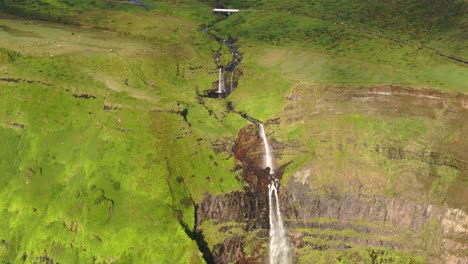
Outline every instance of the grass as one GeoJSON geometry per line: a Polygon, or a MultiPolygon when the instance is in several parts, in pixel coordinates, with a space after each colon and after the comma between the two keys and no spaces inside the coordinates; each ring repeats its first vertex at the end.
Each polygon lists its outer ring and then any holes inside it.
{"type": "MultiPolygon", "coordinates": [[[[2,143],[0,154],[0,211],[0,239],[9,242],[0,244],[0,262],[12,263],[36,260],[45,254],[62,263],[204,263],[196,244],[183,230],[181,222],[192,230],[194,223],[194,203],[200,202],[206,192],[220,194],[242,189],[233,171],[234,161],[229,153],[216,153],[212,143],[221,138],[230,143],[247,121],[226,110],[225,101],[206,99],[204,105],[197,103],[196,92],[208,89],[216,77],[211,52],[220,46],[200,31],[201,26],[211,24],[218,18],[211,14],[212,3],[201,1],[143,1],[149,8],[109,1],[0,0],[0,22],[0,78],[22,79],[17,83],[0,82],[0,136],[2,143]],[[92,94],[97,99],[78,99],[71,94],[92,94]],[[187,112],[186,121],[178,112],[187,112]],[[109,111],[104,110],[104,105],[112,106],[109,111]]],[[[443,204],[462,175],[446,166],[427,167],[422,161],[392,160],[361,146],[389,142],[410,151],[426,150],[422,146],[440,136],[456,149],[453,143],[464,135],[457,124],[446,124],[443,112],[432,121],[415,116],[390,116],[370,111],[338,115],[322,114],[318,117],[305,115],[324,110],[317,102],[321,92],[313,95],[307,110],[290,113],[281,111],[291,104],[285,97],[311,84],[343,84],[354,90],[359,84],[399,84],[466,93],[466,66],[441,58],[426,50],[419,50],[343,27],[335,21],[342,21],[419,44],[430,45],[459,56],[465,56],[463,40],[459,37],[465,20],[456,7],[464,8],[465,3],[450,1],[435,14],[433,9],[412,1],[408,3],[415,20],[408,13],[400,14],[402,1],[378,5],[365,5],[363,1],[354,0],[344,5],[342,1],[319,1],[306,5],[299,1],[289,2],[231,1],[227,6],[264,10],[237,14],[215,25],[216,34],[235,37],[244,59],[239,68],[242,72],[239,86],[228,98],[238,109],[262,121],[278,116],[285,120],[301,115],[303,123],[289,122],[268,126],[266,131],[281,142],[300,142],[304,151],[278,157],[280,163],[294,161],[287,169],[284,182],[313,159],[318,176],[311,183],[318,188],[332,186],[345,193],[355,193],[359,184],[365,183],[364,193],[403,197],[419,186],[417,176],[432,177],[427,185],[428,197],[419,198],[443,204]],[[356,149],[346,140],[352,137],[360,147],[356,149]],[[369,18],[359,15],[370,7],[369,18]],[[349,177],[344,180],[340,176],[344,170],[349,177]],[[381,18],[382,11],[393,16],[381,18]]],[[[227,235],[247,235],[247,254],[256,258],[265,254],[264,241],[252,233],[245,234],[242,226],[234,226],[225,235],[210,221],[201,226],[210,246],[222,242],[227,235]]],[[[300,251],[302,259],[312,257],[324,263],[331,259],[344,263],[369,259],[369,249],[359,248],[342,252],[300,251]]],[[[388,251],[379,258],[408,262],[411,257],[388,251]]],[[[349,106],[336,103],[337,112],[349,106]]]]}
{"type": "MultiPolygon", "coordinates": [[[[440,161],[433,161],[422,158],[427,149],[437,149],[445,140],[446,135],[462,133],[462,128],[450,125],[451,121],[447,121],[443,115],[432,118],[433,110],[423,114],[414,108],[405,109],[408,105],[395,103],[390,107],[396,114],[388,114],[385,103],[381,103],[378,111],[370,104],[336,101],[329,103],[339,92],[333,89],[324,87],[311,90],[302,90],[298,88],[291,94],[307,98],[309,104],[290,102],[287,106],[280,116],[285,123],[278,128],[273,136],[281,142],[297,142],[304,148],[283,156],[279,154],[280,164],[292,161],[291,168],[287,170],[283,180],[287,182],[289,176],[302,167],[308,168],[315,173],[308,181],[315,190],[333,188],[344,194],[362,193],[368,195],[386,194],[392,197],[400,197],[409,195],[418,200],[427,198],[415,197],[413,191],[425,189],[426,195],[434,202],[439,204],[447,199],[447,190],[453,186],[462,182],[463,170],[446,167],[441,161],[453,159],[456,152],[443,151],[440,156],[440,161]],[[300,122],[291,122],[295,116],[303,116],[300,122]],[[430,185],[421,184],[421,179],[428,179],[430,185]],[[315,113],[315,115],[305,115],[305,113],[315,113]],[[445,125],[434,125],[441,122],[445,125]],[[449,126],[452,130],[448,131],[449,126]]],[[[456,146],[450,147],[455,150],[456,146]]]]}
{"type": "Polygon", "coordinates": [[[382,263],[425,263],[425,260],[420,258],[415,258],[409,255],[404,254],[400,254],[392,251],[380,251],[378,248],[373,251],[371,249],[355,248],[349,249],[342,252],[332,251],[334,250],[318,251],[312,251],[305,249],[298,252],[303,258],[297,262],[299,263],[312,263],[316,264],[335,263],[372,263],[371,252],[378,252],[377,256],[374,261],[378,261],[382,263]]]}
{"type": "MultiPolygon", "coordinates": [[[[12,245],[0,255],[1,262],[20,261],[24,254],[32,261],[45,253],[57,262],[70,263],[87,262],[108,263],[117,260],[122,263],[204,263],[195,241],[188,237],[179,223],[180,220],[193,229],[194,219],[193,201],[198,203],[206,192],[221,193],[239,189],[240,185],[231,171],[233,160],[226,154],[215,154],[210,143],[212,138],[231,135],[230,131],[208,114],[206,110],[195,101],[195,88],[187,81],[199,82],[208,79],[200,73],[188,73],[188,65],[204,64],[209,55],[204,48],[191,44],[204,39],[189,20],[183,25],[188,31],[175,35],[172,40],[155,39],[150,35],[163,29],[176,30],[179,18],[158,18],[172,27],[155,28],[139,34],[145,38],[134,37],[119,33],[128,20],[124,15],[110,12],[112,18],[125,20],[112,32],[18,20],[2,19],[0,23],[10,30],[2,32],[2,55],[1,76],[26,80],[15,83],[0,82],[1,110],[1,135],[6,144],[1,153],[2,187],[0,191],[2,218],[0,237],[12,245]],[[188,108],[187,125],[181,115],[169,112],[188,108]],[[175,76],[176,63],[185,71],[187,77],[175,76]],[[78,99],[73,94],[93,94],[97,99],[78,99]],[[3,122],[24,124],[23,129],[3,122]],[[183,43],[180,38],[190,41],[173,47],[172,42],[183,43]],[[112,110],[103,110],[103,105],[112,105],[112,110]],[[207,131],[206,120],[213,120],[207,131]],[[23,32],[30,32],[26,39],[23,32]]],[[[150,20],[133,21],[136,27],[150,20]]]]}
{"type": "MultiPolygon", "coordinates": [[[[451,99],[445,100],[446,106],[425,105],[399,97],[394,100],[389,97],[362,102],[350,100],[354,94],[360,94],[367,89],[356,87],[342,87],[301,84],[295,87],[289,95],[292,99],[285,105],[279,116],[281,124],[272,124],[266,128],[274,138],[284,144],[285,148],[274,153],[280,165],[293,161],[283,174],[282,185],[287,187],[292,181],[309,186],[311,191],[327,202],[339,202],[349,196],[371,203],[385,199],[402,199],[420,204],[429,204],[440,207],[465,208],[460,202],[466,189],[466,169],[463,165],[457,168],[446,164],[455,164],[449,160],[463,159],[464,155],[459,153],[458,146],[447,143],[447,136],[467,133],[456,116],[451,120],[446,117],[445,107],[452,109],[451,99]]],[[[395,242],[410,251],[392,252],[385,251],[380,257],[384,263],[424,263],[425,259],[434,259],[438,253],[440,240],[440,227],[430,220],[425,223],[424,230],[420,233],[408,232],[413,238],[406,237],[404,229],[391,231],[395,236],[378,235],[379,231],[372,231],[368,234],[353,233],[348,230],[339,231],[331,229],[294,229],[301,234],[313,234],[305,240],[318,247],[332,247],[323,252],[306,247],[298,251],[297,263],[305,263],[312,258],[318,263],[370,263],[370,247],[359,248],[359,244],[352,240],[364,241],[376,239],[395,242]],[[338,248],[341,242],[350,246],[357,251],[346,252],[338,248]],[[336,237],[331,241],[328,236],[336,237]]],[[[308,223],[309,219],[297,219],[297,223],[308,223]]],[[[362,225],[366,226],[371,222],[362,218],[362,225]]],[[[305,195],[301,190],[294,195],[305,195]]],[[[385,232],[391,232],[387,226],[385,232]]],[[[297,207],[299,211],[305,209],[297,207]]]]}
{"type": "MultiPolygon", "coordinates": [[[[283,37],[302,40],[307,39],[307,35],[315,29],[326,30],[327,26],[314,23],[308,25],[306,21],[320,20],[338,24],[343,22],[374,31],[383,33],[389,36],[426,44],[430,46],[435,43],[448,53],[452,52],[457,55],[466,57],[466,46],[458,37],[464,32],[463,27],[467,21],[464,13],[467,7],[465,2],[457,0],[443,2],[421,1],[412,0],[387,2],[379,1],[371,3],[360,0],[344,1],[346,0],[328,1],[321,0],[310,3],[303,1],[291,1],[287,3],[280,1],[239,1],[227,1],[223,2],[226,6],[244,9],[257,10],[251,13],[246,11],[246,16],[252,15],[268,21],[268,23],[261,22],[257,23],[253,20],[246,20],[245,27],[249,28],[253,24],[257,26],[263,24],[264,34],[270,34],[274,39],[283,37]],[[268,24],[276,26],[267,27],[268,24]],[[290,34],[292,32],[300,35],[290,34]]],[[[255,31],[249,37],[263,36],[255,31]]],[[[323,39],[331,37],[324,34],[323,39]]]]}
{"type": "Polygon", "coordinates": [[[211,243],[209,248],[215,248],[213,247],[219,244],[223,244],[226,238],[236,236],[244,236],[246,232],[245,227],[238,223],[234,222],[228,222],[220,224],[216,224],[213,220],[209,220],[204,222],[200,227],[207,239],[211,243]],[[219,231],[225,229],[225,231],[219,231]]]}
{"type": "MultiPolygon", "coordinates": [[[[241,12],[215,25],[215,31],[222,36],[235,36],[239,39],[237,43],[243,55],[242,71],[246,73],[242,76],[240,87],[228,98],[242,111],[255,114],[258,119],[263,120],[275,117],[285,105],[288,92],[298,83],[321,84],[336,84],[350,86],[384,84],[435,88],[448,91],[466,93],[466,66],[435,55],[432,51],[401,45],[391,41],[346,28],[322,17],[298,13],[287,14],[270,6],[258,6],[254,3],[234,2],[227,6],[249,8],[265,7],[264,12],[241,12]]],[[[447,40],[441,32],[434,35],[429,34],[423,38],[434,40],[444,37],[447,45],[457,40],[447,40]]],[[[458,30],[454,27],[449,30],[458,30]]]]}
{"type": "MultiPolygon", "coordinates": [[[[398,230],[388,225],[382,224],[376,225],[364,220],[360,222],[352,221],[347,225],[365,227],[366,232],[360,232],[353,229],[348,229],[338,230],[330,228],[296,228],[291,232],[297,232],[305,236],[301,239],[311,246],[301,247],[297,252],[296,259],[297,263],[314,263],[372,263],[372,259],[386,263],[425,263],[429,258],[417,255],[422,253],[416,249],[421,247],[420,242],[414,234],[408,235],[404,233],[398,233],[398,230]],[[392,243],[396,246],[396,249],[390,249],[383,247],[362,246],[363,241],[382,241],[392,243]]],[[[343,223],[343,220],[333,221],[334,220],[316,218],[307,220],[308,223],[343,223]]],[[[426,233],[436,236],[433,223],[432,223],[427,226],[426,233]]]]}
{"type": "Polygon", "coordinates": [[[426,87],[438,87],[442,89],[466,92],[465,79],[466,66],[459,64],[438,56],[429,51],[406,46],[402,46],[394,42],[351,30],[329,22],[317,19],[291,16],[280,14],[244,13],[219,23],[216,29],[222,32],[241,36],[258,45],[254,45],[255,52],[250,53],[248,47],[242,50],[250,55],[248,60],[254,60],[257,64],[274,69],[272,74],[294,81],[306,81],[314,83],[365,84],[387,83],[392,84],[426,87]],[[271,34],[272,38],[262,36],[262,34],[271,34]],[[276,27],[280,33],[271,30],[276,27]],[[281,34],[287,36],[282,39],[281,34]],[[289,48],[282,48],[285,44],[289,48]]]}
{"type": "MultiPolygon", "coordinates": [[[[7,104],[15,105],[24,117],[23,121],[29,129],[16,132],[11,144],[18,144],[16,152],[7,159],[18,159],[16,170],[5,175],[9,180],[2,189],[2,210],[9,220],[1,236],[12,244],[16,244],[33,259],[45,250],[59,262],[86,262],[92,259],[121,258],[129,248],[142,243],[146,245],[154,245],[139,253],[143,257],[137,261],[156,261],[164,257],[149,249],[161,247],[156,244],[171,245],[166,236],[141,238],[141,232],[159,233],[172,232],[172,238],[192,249],[174,252],[173,259],[184,259],[192,251],[197,251],[196,246],[188,238],[172,216],[171,201],[166,201],[167,186],[162,165],[152,161],[155,156],[154,140],[149,130],[140,126],[138,122],[149,122],[143,113],[126,109],[119,113],[126,129],[132,130],[126,136],[112,115],[101,110],[102,100],[79,101],[63,90],[56,87],[42,87],[38,85],[19,85],[15,87],[2,87],[2,96],[10,98],[7,104]],[[96,203],[100,188],[105,191],[105,195],[114,201],[112,216],[109,221],[109,203],[96,203]],[[66,221],[74,221],[79,226],[75,233],[66,231],[66,221]],[[30,222],[28,226],[22,226],[23,221],[30,222]],[[83,245],[86,251],[75,249],[83,245]],[[16,100],[8,94],[14,92],[16,100]],[[27,103],[20,102],[32,97],[27,103]],[[120,241],[117,247],[113,241],[120,241]],[[21,196],[13,195],[20,192],[21,196]]],[[[1,256],[4,261],[19,259],[23,252],[8,251],[1,256]]],[[[13,119],[17,112],[1,118],[13,119]]],[[[11,131],[6,127],[2,127],[2,131],[11,131]]],[[[1,107],[12,108],[7,105],[1,107]]]]}

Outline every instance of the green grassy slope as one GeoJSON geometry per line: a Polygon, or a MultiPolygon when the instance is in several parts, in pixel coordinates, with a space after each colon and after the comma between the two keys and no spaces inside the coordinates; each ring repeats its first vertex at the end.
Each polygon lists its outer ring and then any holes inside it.
{"type": "Polygon", "coordinates": [[[398,1],[375,4],[357,0],[353,1],[315,1],[311,3],[300,1],[232,1],[223,3],[228,7],[236,7],[251,11],[241,12],[215,25],[214,30],[221,35],[231,35],[238,38],[240,49],[244,54],[243,65],[250,74],[242,79],[250,89],[238,89],[230,98],[246,111],[256,112],[260,118],[271,117],[281,108],[267,108],[263,107],[268,100],[272,100],[272,105],[279,106],[278,102],[283,102],[287,91],[293,83],[304,82],[318,84],[329,83],[347,85],[391,84],[408,86],[437,88],[450,91],[467,92],[466,79],[467,65],[438,55],[428,48],[420,48],[427,46],[438,48],[444,53],[468,58],[466,43],[466,16],[464,11],[468,7],[463,1],[450,1],[437,8],[429,3],[417,3],[420,1],[398,1]],[[409,45],[396,42],[388,38],[393,38],[408,41],[409,45]],[[386,36],[373,35],[361,30],[369,30],[386,36]]]}
{"type": "Polygon", "coordinates": [[[118,10],[106,10],[108,18],[119,21],[108,26],[111,31],[100,31],[14,19],[1,19],[0,78],[13,78],[19,82],[0,81],[0,133],[2,138],[0,204],[2,215],[0,226],[1,247],[0,263],[32,262],[46,256],[60,263],[163,263],[203,263],[204,261],[195,241],[185,232],[183,225],[192,230],[194,222],[194,202],[199,201],[207,190],[214,193],[227,192],[240,188],[232,171],[233,159],[226,154],[216,154],[211,143],[222,136],[232,137],[230,130],[220,124],[196,101],[194,84],[211,82],[202,72],[192,72],[187,67],[202,65],[210,58],[209,45],[199,47],[196,42],[209,42],[208,38],[197,31],[197,24],[161,13],[150,14],[141,10],[132,15],[118,10]],[[138,32],[129,34],[125,30],[131,21],[138,32]],[[178,112],[188,108],[187,124],[178,112]],[[77,98],[73,95],[89,94],[97,97],[92,99],[77,98]],[[158,24],[166,24],[167,27],[140,30],[158,24]],[[171,33],[171,38],[158,37],[171,33]],[[112,106],[110,110],[103,110],[105,105],[112,106]],[[176,75],[176,68],[180,66],[180,75],[176,75]]]}
{"type": "Polygon", "coordinates": [[[26,84],[2,86],[2,97],[10,98],[0,106],[11,111],[2,115],[2,120],[14,120],[27,126],[24,130],[3,125],[1,129],[2,138],[7,142],[8,149],[2,149],[4,156],[2,170],[2,237],[9,245],[1,254],[2,261],[20,261],[26,254],[31,261],[39,256],[46,255],[61,263],[93,262],[104,263],[116,258],[126,262],[152,262],[157,261],[199,259],[195,243],[189,240],[172,215],[173,202],[167,196],[169,189],[166,181],[169,177],[165,163],[158,158],[157,144],[150,130],[140,124],[151,122],[151,118],[143,112],[133,109],[123,109],[117,113],[102,112],[102,99],[77,100],[61,87],[26,84]],[[170,257],[160,254],[164,248],[173,252],[170,257]],[[174,243],[184,245],[187,249],[172,247],[174,243]]]}
{"type": "MultiPolygon", "coordinates": [[[[0,262],[11,263],[32,262],[46,256],[63,263],[203,263],[202,253],[183,227],[193,228],[194,216],[193,202],[201,201],[205,192],[224,193],[242,188],[235,178],[233,158],[227,153],[215,151],[221,140],[229,147],[238,131],[247,121],[227,112],[223,101],[206,99],[204,106],[197,102],[196,91],[207,89],[217,78],[210,53],[219,46],[199,31],[199,25],[212,23],[216,18],[210,11],[213,3],[205,1],[143,1],[149,8],[111,1],[0,0],[0,78],[22,79],[17,82],[0,81],[0,211],[0,262]],[[93,94],[97,99],[74,98],[73,94],[93,94]],[[188,111],[187,121],[177,112],[188,111]],[[105,105],[112,106],[110,111],[103,110],[105,105]]],[[[465,56],[462,24],[466,19],[459,13],[466,5],[454,0],[441,13],[412,1],[409,13],[401,14],[401,1],[373,6],[357,0],[345,4],[341,1],[289,2],[286,6],[280,1],[230,1],[227,6],[256,9],[264,11],[237,14],[217,24],[214,30],[222,36],[235,35],[244,58],[240,68],[243,72],[238,89],[228,98],[239,109],[263,120],[278,114],[291,87],[299,83],[375,84],[385,83],[433,87],[449,91],[466,92],[466,66],[440,57],[427,50],[419,50],[341,26],[340,21],[420,44],[431,45],[454,55],[465,56]],[[451,20],[442,20],[449,15],[451,20]]]]}
{"type": "MultiPolygon", "coordinates": [[[[295,0],[286,2],[277,0],[259,1],[248,1],[239,0],[235,1],[224,1],[225,6],[236,7],[249,10],[258,10],[253,12],[267,15],[276,15],[284,20],[295,21],[289,17],[305,17],[318,19],[326,22],[339,24],[342,22],[404,40],[413,41],[417,44],[425,44],[429,46],[440,47],[443,51],[457,55],[467,57],[466,34],[466,26],[468,21],[466,17],[467,5],[465,1],[459,0],[442,1],[424,0],[370,1],[356,0],[338,0],[328,1],[324,0],[310,1],[295,0]],[[436,41],[441,45],[435,45],[436,41]]],[[[283,27],[293,28],[287,22],[283,27]]],[[[269,31],[279,29],[276,27],[272,27],[269,31]]],[[[301,27],[309,28],[302,23],[301,27]]],[[[273,22],[280,24],[282,20],[273,22]]],[[[297,23],[295,27],[299,29],[297,23]]]]}

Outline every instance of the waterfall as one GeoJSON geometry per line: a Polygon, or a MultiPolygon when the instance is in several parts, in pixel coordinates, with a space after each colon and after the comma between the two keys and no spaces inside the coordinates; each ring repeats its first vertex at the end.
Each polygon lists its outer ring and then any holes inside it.
{"type": "Polygon", "coordinates": [[[269,260],[269,264],[288,264],[292,263],[292,257],[291,257],[288,243],[286,233],[281,215],[277,190],[276,182],[272,182],[269,186],[269,207],[270,215],[269,213],[270,231],[270,241],[269,260]]]}
{"type": "Polygon", "coordinates": [[[234,71],[231,72],[230,87],[230,92],[234,91],[233,90],[233,77],[234,71]]]}
{"type": "Polygon", "coordinates": [[[221,68],[219,68],[219,77],[218,88],[217,93],[224,93],[225,91],[225,82],[223,74],[223,69],[221,68]]]}
{"type": "Polygon", "coordinates": [[[265,150],[264,161],[264,167],[270,169],[270,174],[273,174],[274,172],[273,161],[271,153],[271,149],[266,136],[263,124],[262,123],[258,123],[259,131],[261,139],[262,138],[265,150]]]}
{"type": "Polygon", "coordinates": [[[260,136],[263,141],[265,151],[264,160],[264,168],[270,168],[270,176],[272,180],[268,187],[269,189],[268,197],[269,201],[269,217],[270,229],[269,264],[288,264],[292,263],[292,257],[290,253],[286,232],[281,215],[278,194],[277,190],[278,186],[278,179],[274,178],[274,167],[273,160],[269,143],[265,133],[264,127],[262,123],[258,123],[260,136]]]}

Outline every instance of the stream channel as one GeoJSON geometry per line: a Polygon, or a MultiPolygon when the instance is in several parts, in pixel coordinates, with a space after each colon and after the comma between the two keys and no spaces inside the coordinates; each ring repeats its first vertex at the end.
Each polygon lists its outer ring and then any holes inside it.
{"type": "MultiPolygon", "coordinates": [[[[270,238],[269,247],[269,264],[288,264],[292,263],[292,256],[289,247],[289,243],[280,210],[280,206],[278,196],[279,181],[282,171],[276,173],[274,162],[274,157],[264,129],[263,123],[247,114],[236,110],[232,102],[227,102],[227,107],[229,111],[236,113],[245,119],[257,125],[258,135],[262,140],[264,148],[262,167],[265,171],[270,183],[268,184],[269,234],[270,238]]],[[[241,63],[242,58],[235,44],[234,38],[230,37],[226,40],[210,32],[212,25],[201,30],[220,44],[220,48],[213,54],[214,61],[218,72],[218,80],[214,82],[211,89],[207,90],[200,96],[205,97],[221,99],[227,98],[234,90],[237,86],[238,82],[238,77],[234,78],[237,66],[241,63]],[[231,59],[225,66],[221,62],[221,53],[223,45],[227,46],[231,54],[231,59]]]]}

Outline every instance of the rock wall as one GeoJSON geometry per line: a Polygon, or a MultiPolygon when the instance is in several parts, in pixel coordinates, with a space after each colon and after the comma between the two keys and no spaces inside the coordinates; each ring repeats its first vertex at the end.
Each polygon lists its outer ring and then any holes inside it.
{"type": "MultiPolygon", "coordinates": [[[[434,90],[391,86],[349,89],[336,87],[297,87],[287,98],[289,102],[276,120],[267,123],[267,131],[279,168],[279,177],[285,175],[279,195],[295,259],[299,263],[309,263],[310,259],[328,256],[335,260],[349,258],[356,262],[373,262],[397,263],[406,256],[418,263],[419,256],[432,263],[468,263],[468,217],[466,213],[468,190],[464,180],[468,175],[468,157],[466,153],[468,129],[466,122],[468,115],[465,95],[444,93],[434,90]],[[296,127],[305,131],[295,137],[287,133],[296,127]],[[358,250],[358,258],[346,254],[358,250]],[[306,160],[299,165],[295,164],[298,159],[306,160]],[[423,128],[431,123],[432,129],[423,128]],[[447,144],[447,137],[453,138],[447,144]]],[[[243,169],[242,181],[245,185],[245,191],[219,196],[206,195],[197,210],[199,217],[197,225],[202,225],[204,221],[213,220],[220,226],[219,232],[228,237],[212,248],[218,263],[261,263],[266,261],[268,244],[268,202],[266,192],[269,181],[268,174],[262,169],[263,147],[255,125],[249,125],[240,130],[233,152],[243,169]],[[229,228],[222,228],[224,223],[244,223],[245,234],[230,234],[229,228]]]]}

